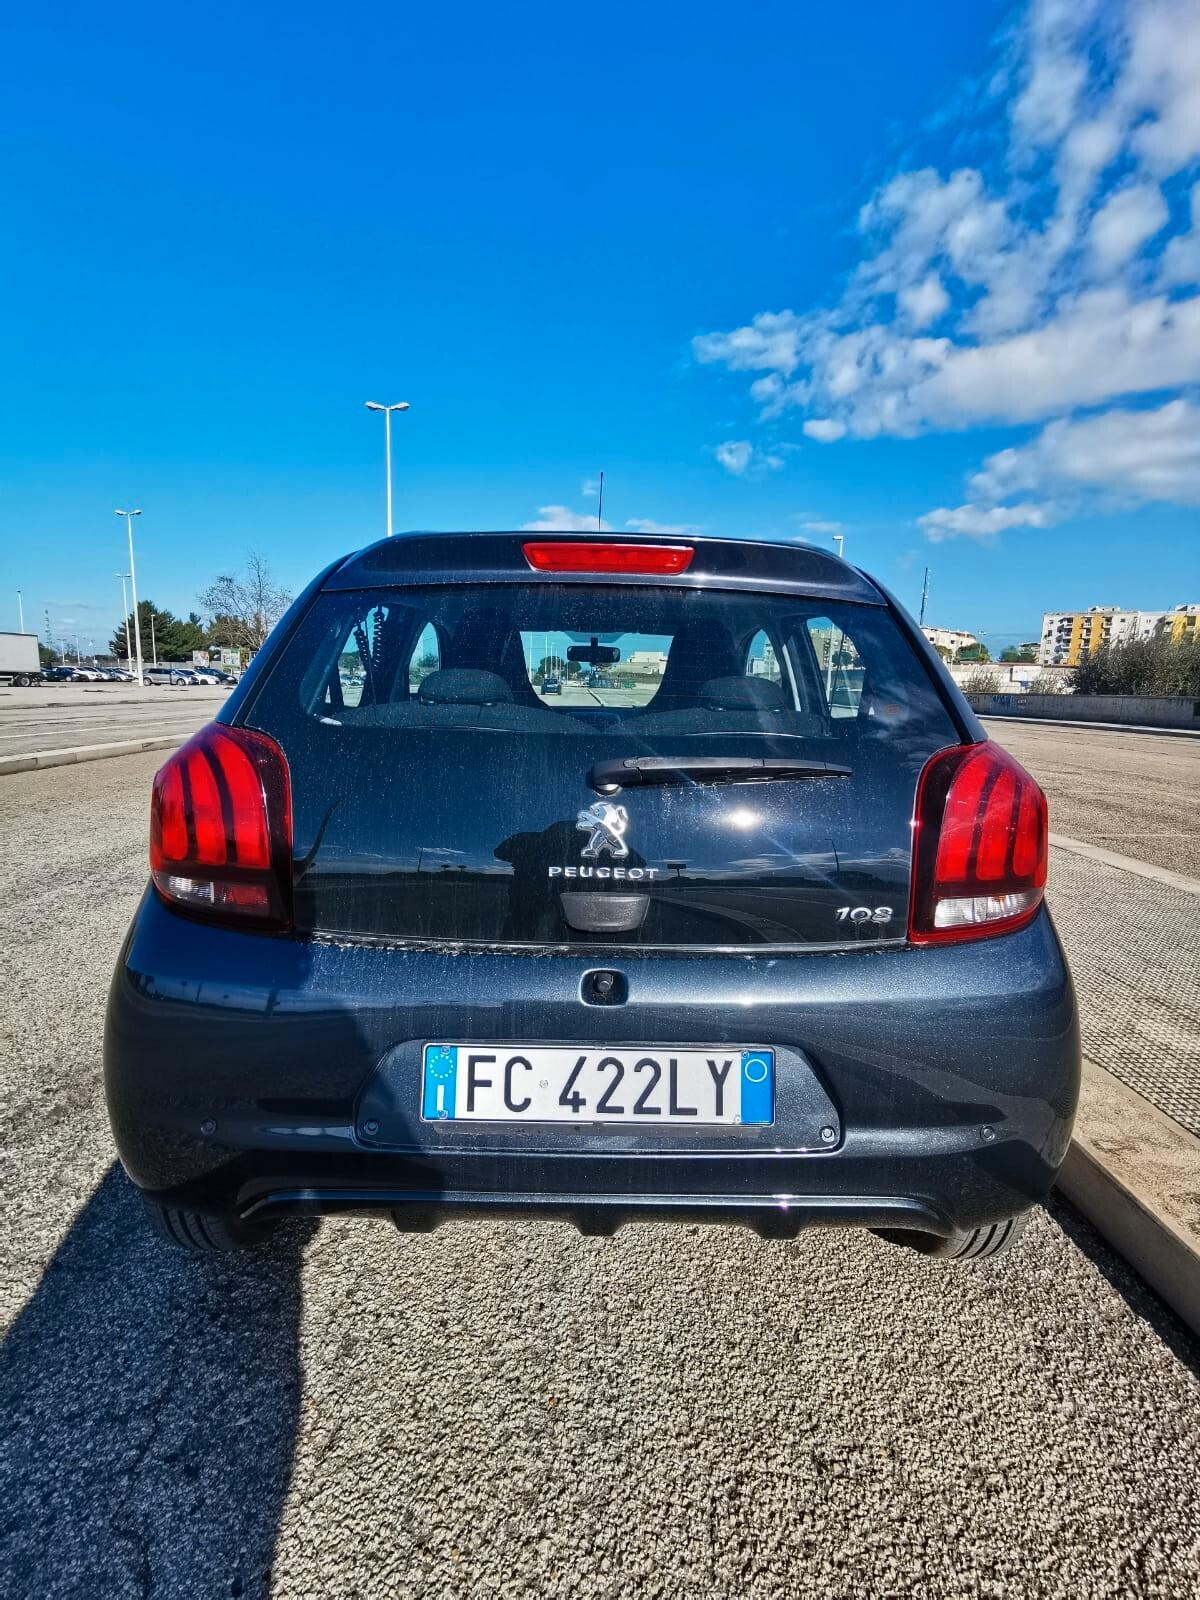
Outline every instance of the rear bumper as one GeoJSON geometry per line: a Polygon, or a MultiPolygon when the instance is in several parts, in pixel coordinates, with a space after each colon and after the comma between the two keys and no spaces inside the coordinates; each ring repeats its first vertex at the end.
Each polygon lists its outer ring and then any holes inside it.
{"type": "Polygon", "coordinates": [[[112,980],[105,1044],[106,1089],[118,1150],[133,1181],[158,1198],[204,1211],[264,1216],[287,1211],[397,1212],[405,1226],[425,1227],[448,1214],[535,1212],[565,1216],[598,1233],[634,1217],[680,1216],[744,1221],[772,1235],[814,1223],[922,1229],[937,1233],[979,1225],[1027,1208],[1046,1194],[1066,1151],[1078,1088],[1079,1050],[1074,994],[1049,916],[1014,934],[961,947],[790,957],[641,957],[609,960],[628,980],[628,1000],[621,1007],[584,1004],[579,980],[599,963],[579,956],[532,957],[327,944],[229,932],[183,919],[146,895],[112,980]],[[837,1141],[829,1149],[803,1149],[782,1083],[775,1126],[694,1135],[421,1123],[418,1102],[420,1043],[445,1038],[555,1040],[585,1044],[672,1041],[771,1043],[803,1059],[837,1111],[837,1141]],[[383,1073],[412,1091],[381,1139],[365,1126],[363,1107],[383,1073]]]}

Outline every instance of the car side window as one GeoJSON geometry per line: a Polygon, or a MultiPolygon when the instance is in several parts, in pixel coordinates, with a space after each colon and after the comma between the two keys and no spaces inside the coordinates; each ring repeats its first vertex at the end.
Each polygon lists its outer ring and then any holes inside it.
{"type": "Polygon", "coordinates": [[[409,660],[408,669],[408,680],[411,693],[416,693],[422,681],[432,673],[439,670],[441,666],[441,644],[437,631],[431,623],[427,623],[420,633],[409,660]]]}
{"type": "Polygon", "coordinates": [[[829,715],[833,718],[857,718],[862,698],[864,673],[863,663],[852,638],[828,617],[813,617],[808,620],[807,627],[829,715]]]}
{"type": "MultiPolygon", "coordinates": [[[[344,624],[341,642],[336,659],[336,669],[325,682],[320,698],[321,708],[336,710],[385,701],[393,691],[391,686],[396,674],[393,653],[389,648],[394,630],[388,630],[389,606],[374,605],[353,620],[347,629],[344,624]]],[[[401,684],[398,691],[403,698],[405,689],[401,684]]]]}
{"type": "Polygon", "coordinates": [[[749,642],[744,670],[747,676],[758,678],[779,685],[783,684],[783,673],[777,650],[765,630],[759,629],[749,642]]]}

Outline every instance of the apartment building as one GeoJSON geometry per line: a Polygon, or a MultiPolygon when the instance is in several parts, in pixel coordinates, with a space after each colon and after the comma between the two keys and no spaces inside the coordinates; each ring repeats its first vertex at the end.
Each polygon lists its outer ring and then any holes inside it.
{"type": "Polygon", "coordinates": [[[979,641],[975,635],[967,631],[925,626],[921,629],[927,639],[937,648],[949,650],[952,657],[965,647],[977,645],[979,641]]]}
{"type": "Polygon", "coordinates": [[[1164,613],[1156,631],[1176,644],[1184,639],[1200,639],[1200,604],[1181,604],[1164,613]]]}
{"type": "Polygon", "coordinates": [[[1084,611],[1044,614],[1038,657],[1040,665],[1075,667],[1087,655],[1106,645],[1153,637],[1158,631],[1165,616],[1174,614],[1161,611],[1126,610],[1113,606],[1093,606],[1084,611]]]}

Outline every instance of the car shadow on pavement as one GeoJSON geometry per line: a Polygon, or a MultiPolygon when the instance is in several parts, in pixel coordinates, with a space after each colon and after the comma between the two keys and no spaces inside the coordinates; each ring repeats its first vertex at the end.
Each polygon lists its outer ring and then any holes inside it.
{"type": "Polygon", "coordinates": [[[0,1586],[12,1596],[242,1596],[249,1600],[268,1593],[277,1526],[291,1474],[301,1394],[298,1340],[301,1300],[300,1259],[310,1225],[290,1223],[270,1246],[242,1257],[191,1257],[164,1247],[148,1230],[134,1189],[115,1162],[70,1229],[0,1351],[0,1586]]]}
{"type": "Polygon", "coordinates": [[[1082,1253],[1088,1257],[1133,1313],[1147,1323],[1162,1343],[1196,1376],[1200,1379],[1200,1340],[1176,1314],[1106,1242],[1085,1217],[1060,1193],[1052,1192],[1045,1202],[1045,1208],[1053,1221],[1082,1253]]]}

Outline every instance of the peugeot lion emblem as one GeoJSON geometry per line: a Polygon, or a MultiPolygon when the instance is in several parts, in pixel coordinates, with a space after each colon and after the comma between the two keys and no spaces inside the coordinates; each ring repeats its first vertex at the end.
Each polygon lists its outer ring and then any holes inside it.
{"type": "Polygon", "coordinates": [[[623,838],[629,822],[625,808],[607,801],[599,801],[578,813],[576,826],[578,830],[589,833],[589,837],[581,852],[584,858],[594,859],[607,850],[615,859],[625,859],[630,851],[623,838]]]}

